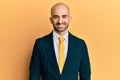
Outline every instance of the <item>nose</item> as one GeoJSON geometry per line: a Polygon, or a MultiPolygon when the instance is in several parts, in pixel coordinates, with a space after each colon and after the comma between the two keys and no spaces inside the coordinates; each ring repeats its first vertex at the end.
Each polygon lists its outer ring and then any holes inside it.
{"type": "Polygon", "coordinates": [[[61,18],[60,19],[59,17],[58,22],[60,25],[63,21],[63,19],[61,18]]]}

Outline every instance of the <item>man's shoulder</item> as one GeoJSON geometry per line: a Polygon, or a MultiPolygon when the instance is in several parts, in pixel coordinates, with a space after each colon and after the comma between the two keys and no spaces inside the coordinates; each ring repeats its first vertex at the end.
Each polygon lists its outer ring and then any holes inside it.
{"type": "Polygon", "coordinates": [[[86,45],[86,44],[85,40],[76,36],[72,34],[70,34],[72,41],[73,41],[77,44],[78,48],[80,46],[81,47],[85,47],[86,45]]]}
{"type": "Polygon", "coordinates": [[[76,40],[82,42],[80,41],[84,41],[85,40],[81,38],[76,36],[73,34],[69,33],[72,38],[76,40]]]}
{"type": "Polygon", "coordinates": [[[50,33],[45,35],[36,39],[36,41],[41,41],[48,40],[51,36],[52,38],[52,32],[50,33]]]}

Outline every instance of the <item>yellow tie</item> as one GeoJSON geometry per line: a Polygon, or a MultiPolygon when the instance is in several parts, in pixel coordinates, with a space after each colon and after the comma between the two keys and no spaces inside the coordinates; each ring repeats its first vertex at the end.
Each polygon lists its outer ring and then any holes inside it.
{"type": "Polygon", "coordinates": [[[59,66],[60,74],[61,74],[63,69],[64,63],[64,38],[62,37],[60,37],[59,40],[60,41],[59,46],[59,66]]]}

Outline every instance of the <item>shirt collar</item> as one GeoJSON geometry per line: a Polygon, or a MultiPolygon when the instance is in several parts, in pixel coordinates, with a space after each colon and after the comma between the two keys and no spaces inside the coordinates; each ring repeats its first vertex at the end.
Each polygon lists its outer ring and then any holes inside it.
{"type": "MultiPolygon", "coordinates": [[[[56,40],[57,39],[62,36],[59,35],[59,34],[54,31],[53,32],[53,36],[56,40]]],[[[68,40],[68,32],[66,32],[62,37],[66,40],[68,40]]]]}

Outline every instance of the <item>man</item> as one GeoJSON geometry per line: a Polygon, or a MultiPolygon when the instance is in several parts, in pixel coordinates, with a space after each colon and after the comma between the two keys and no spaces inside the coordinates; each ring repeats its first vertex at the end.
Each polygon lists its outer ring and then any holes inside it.
{"type": "Polygon", "coordinates": [[[70,15],[70,11],[67,5],[63,3],[56,3],[51,9],[51,15],[50,20],[52,24],[54,29],[53,30],[51,33],[43,37],[36,40],[33,50],[33,54],[31,59],[30,68],[30,79],[28,80],[40,80],[41,77],[42,79],[43,80],[78,80],[78,73],[80,77],[80,80],[90,80],[91,71],[90,68],[90,63],[87,48],[85,43],[84,40],[78,38],[72,35],[68,30],[69,23],[71,19],[70,15]]]}

